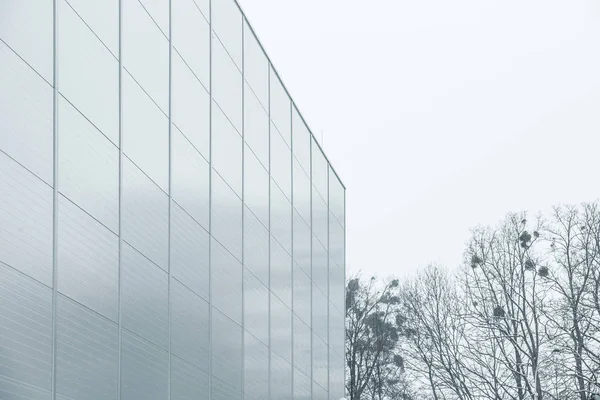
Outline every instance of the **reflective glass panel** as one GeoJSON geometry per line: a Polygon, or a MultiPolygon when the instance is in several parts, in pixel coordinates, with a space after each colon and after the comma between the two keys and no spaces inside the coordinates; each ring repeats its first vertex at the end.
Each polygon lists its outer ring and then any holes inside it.
{"type": "Polygon", "coordinates": [[[316,334],[327,344],[328,330],[328,301],[326,296],[313,282],[312,297],[312,331],[316,334]]]}
{"type": "Polygon", "coordinates": [[[291,146],[291,102],[287,93],[277,75],[271,66],[270,73],[270,117],[276,128],[283,138],[288,146],[291,146]]]}
{"type": "Polygon", "coordinates": [[[271,303],[270,307],[271,317],[270,323],[271,339],[271,350],[275,352],[286,360],[291,362],[292,352],[292,312],[288,307],[275,296],[271,293],[271,303]]]}
{"type": "Polygon", "coordinates": [[[247,269],[245,267],[244,272],[244,326],[247,331],[267,345],[269,342],[269,291],[267,287],[247,269]]]}
{"type": "Polygon", "coordinates": [[[310,278],[311,275],[311,233],[309,228],[297,212],[294,212],[293,237],[293,254],[294,260],[304,271],[310,278]]]}
{"type": "Polygon", "coordinates": [[[323,293],[328,293],[328,283],[329,279],[328,262],[328,255],[326,250],[317,239],[313,235],[312,258],[312,279],[314,283],[318,286],[323,293]]]}
{"type": "Polygon", "coordinates": [[[292,211],[291,204],[279,188],[275,184],[271,183],[271,204],[270,208],[271,214],[270,222],[271,224],[271,233],[284,248],[287,252],[291,253],[292,225],[292,211]]]}
{"type": "Polygon", "coordinates": [[[68,0],[68,3],[86,23],[94,33],[111,52],[113,55],[118,56],[119,0],[107,0],[99,2],[90,2],[87,0],[68,0]]]}
{"type": "Polygon", "coordinates": [[[303,270],[296,264],[294,266],[293,287],[294,313],[303,320],[309,327],[311,323],[311,286],[312,284],[309,276],[305,274],[303,270]]]}
{"type": "Polygon", "coordinates": [[[244,21],[244,75],[246,80],[250,86],[252,91],[265,109],[268,109],[269,87],[269,67],[267,58],[262,49],[252,30],[246,21],[244,21]]]}
{"type": "Polygon", "coordinates": [[[243,357],[242,359],[242,328],[226,316],[217,310],[213,309],[212,318],[212,370],[213,376],[232,386],[234,388],[238,390],[242,390],[243,357]]]}
{"type": "Polygon", "coordinates": [[[269,226],[269,175],[267,171],[247,145],[244,155],[244,202],[248,207],[261,221],[265,226],[269,226]]]}
{"type": "Polygon", "coordinates": [[[245,333],[244,362],[244,396],[245,400],[263,400],[268,399],[269,389],[269,348],[250,334],[245,333]]]}
{"type": "Polygon", "coordinates": [[[271,175],[279,187],[291,202],[291,150],[277,131],[271,128],[271,175]]]}
{"type": "Polygon", "coordinates": [[[311,170],[312,178],[312,182],[313,186],[317,189],[320,194],[322,198],[326,200],[328,197],[328,182],[327,178],[328,172],[328,166],[327,161],[316,141],[312,138],[312,149],[311,153],[312,171],[311,170]]]}
{"type": "Polygon", "coordinates": [[[309,176],[304,171],[296,159],[293,160],[293,197],[294,207],[307,224],[311,224],[311,188],[309,176]]]}
{"type": "Polygon", "coordinates": [[[238,260],[242,260],[242,201],[236,194],[218,174],[213,171],[212,180],[212,203],[211,210],[212,214],[211,225],[211,232],[213,236],[235,256],[238,260]]]}
{"type": "Polygon", "coordinates": [[[159,27],[166,37],[169,33],[169,6],[170,0],[139,0],[148,13],[152,19],[159,27]]]}
{"type": "Polygon", "coordinates": [[[329,346],[339,353],[344,355],[345,339],[345,328],[344,324],[345,322],[344,315],[339,311],[330,303],[329,306],[329,346]]]}
{"type": "Polygon", "coordinates": [[[271,393],[270,400],[289,400],[292,396],[292,367],[290,363],[281,357],[274,353],[271,354],[271,393]]]}
{"type": "Polygon", "coordinates": [[[335,264],[337,266],[344,269],[345,263],[345,233],[343,228],[338,222],[335,218],[332,213],[330,213],[329,236],[329,253],[335,264]]]}
{"type": "Polygon", "coordinates": [[[201,369],[197,368],[193,365],[173,355],[171,357],[171,399],[178,399],[209,400],[209,394],[210,386],[208,373],[201,369]]]}
{"type": "Polygon", "coordinates": [[[313,187],[312,206],[312,229],[313,233],[319,240],[323,246],[328,247],[328,213],[329,215],[327,204],[325,199],[321,197],[320,193],[313,187]]]}
{"type": "Polygon", "coordinates": [[[212,144],[211,163],[213,167],[228,184],[241,198],[242,194],[242,138],[218,107],[213,106],[212,112],[213,116],[212,127],[212,144]]]}
{"type": "Polygon", "coordinates": [[[213,39],[212,54],[212,89],[213,98],[238,132],[242,132],[242,75],[226,51],[222,46],[219,41],[213,39]]]}
{"type": "Polygon", "coordinates": [[[270,287],[272,292],[285,304],[290,308],[292,307],[292,260],[290,256],[277,241],[272,239],[270,249],[271,254],[270,263],[270,287]]]}
{"type": "Polygon", "coordinates": [[[293,152],[295,157],[305,174],[310,175],[310,155],[311,137],[310,132],[299,113],[295,105],[292,108],[292,128],[293,132],[292,136],[293,146],[293,152]]]}
{"type": "Polygon", "coordinates": [[[246,208],[244,214],[244,264],[265,286],[269,286],[269,233],[265,226],[258,220],[250,210],[246,208]]]}
{"type": "Polygon", "coordinates": [[[345,226],[345,190],[341,182],[330,167],[329,174],[329,207],[334,216],[340,225],[343,227],[345,226]]]}
{"type": "Polygon", "coordinates": [[[242,288],[243,276],[242,265],[222,246],[213,238],[211,248],[211,282],[212,288],[211,292],[212,298],[212,304],[234,321],[241,325],[242,319],[242,303],[243,299],[242,288]]]}
{"type": "Polygon", "coordinates": [[[263,165],[268,169],[269,165],[269,124],[268,113],[265,108],[261,105],[256,97],[246,83],[244,94],[244,137],[246,142],[263,165]]]}
{"type": "Polygon", "coordinates": [[[294,368],[294,385],[293,400],[312,400],[311,386],[311,382],[310,377],[299,371],[298,369],[294,368]]]}
{"type": "Polygon", "coordinates": [[[235,1],[233,0],[220,0],[212,2],[212,27],[221,42],[227,50],[231,57],[235,62],[240,70],[242,69],[242,15],[235,1]]]}
{"type": "Polygon", "coordinates": [[[294,327],[293,325],[294,332],[293,336],[294,356],[294,367],[298,369],[308,376],[311,372],[311,328],[296,316],[294,316],[294,327]]]}
{"type": "Polygon", "coordinates": [[[312,366],[313,380],[317,383],[316,392],[315,390],[315,386],[313,386],[313,397],[316,399],[327,399],[327,393],[323,388],[328,388],[328,349],[327,345],[323,340],[313,333],[312,348],[312,359],[313,361],[312,366]]]}

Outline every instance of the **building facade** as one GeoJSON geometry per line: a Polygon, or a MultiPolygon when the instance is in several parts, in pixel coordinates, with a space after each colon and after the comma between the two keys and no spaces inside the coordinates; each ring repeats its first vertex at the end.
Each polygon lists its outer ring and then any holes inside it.
{"type": "Polygon", "coordinates": [[[178,399],[249,400],[339,400],[344,394],[345,190],[268,59],[241,10],[233,0],[3,0],[0,5],[0,398],[6,400],[178,399]]]}

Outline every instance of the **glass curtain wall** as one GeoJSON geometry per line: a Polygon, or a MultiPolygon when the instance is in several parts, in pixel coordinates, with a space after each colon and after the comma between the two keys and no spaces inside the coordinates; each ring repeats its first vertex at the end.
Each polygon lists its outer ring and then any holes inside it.
{"type": "Polygon", "coordinates": [[[314,138],[235,1],[231,0],[38,0],[4,0],[0,6],[0,399],[91,399],[338,400],[344,395],[345,231],[345,189],[314,138]]]}

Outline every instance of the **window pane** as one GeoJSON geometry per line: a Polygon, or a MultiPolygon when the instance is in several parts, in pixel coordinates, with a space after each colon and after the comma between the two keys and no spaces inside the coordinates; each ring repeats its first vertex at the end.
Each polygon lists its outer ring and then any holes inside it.
{"type": "Polygon", "coordinates": [[[179,56],[175,52],[172,56],[172,120],[174,124],[188,139],[199,152],[208,160],[209,156],[210,140],[210,96],[205,88],[179,56]]]}
{"type": "Polygon", "coordinates": [[[340,181],[330,167],[329,174],[329,205],[330,209],[340,225],[345,227],[345,190],[340,181]]]}
{"type": "Polygon", "coordinates": [[[267,170],[269,166],[269,122],[268,113],[259,102],[255,95],[249,88],[246,84],[244,94],[244,137],[246,142],[267,170]]]}
{"type": "Polygon", "coordinates": [[[264,343],[269,343],[269,291],[267,287],[248,270],[244,268],[244,321],[246,330],[264,343]]]}
{"type": "Polygon", "coordinates": [[[209,304],[183,285],[175,280],[172,280],[170,289],[171,293],[171,350],[172,354],[204,370],[208,370],[209,350],[209,304]]]}
{"type": "Polygon", "coordinates": [[[213,98],[238,132],[242,132],[242,75],[223,47],[217,40],[213,40],[212,55],[212,89],[213,98]]]}
{"type": "Polygon", "coordinates": [[[119,126],[119,65],[117,60],[113,55],[86,25],[68,4],[64,3],[59,8],[60,31],[67,33],[58,36],[58,49],[60,93],[66,98],[100,130],[114,143],[118,144],[119,126]]]}
{"type": "MultiPolygon", "coordinates": [[[[99,2],[90,2],[87,0],[68,0],[68,4],[72,7],[104,44],[111,51],[113,55],[118,56],[119,0],[107,0],[99,2]]],[[[62,8],[69,7],[66,3],[60,7],[62,8]]]]}
{"type": "Polygon", "coordinates": [[[1,263],[0,264],[0,291],[3,295],[0,309],[2,348],[0,355],[0,361],[3,376],[44,389],[48,396],[51,386],[52,342],[52,289],[36,281],[1,263]]]}
{"type": "Polygon", "coordinates": [[[57,311],[56,332],[57,348],[56,379],[57,393],[74,399],[113,398],[118,388],[118,379],[119,345],[118,326],[86,308],[65,297],[59,295],[57,299],[57,311]]]}
{"type": "Polygon", "coordinates": [[[117,236],[70,201],[61,195],[59,199],[58,237],[58,290],[63,294],[111,320],[118,321],[118,281],[119,245],[117,236]]]}
{"type": "Polygon", "coordinates": [[[290,149],[281,136],[275,129],[271,129],[271,175],[280,188],[289,200],[291,201],[291,151],[290,149]]]}
{"type": "Polygon", "coordinates": [[[271,241],[270,278],[270,286],[271,290],[287,307],[292,308],[292,260],[290,256],[277,241],[272,239],[271,241]]]}
{"type": "Polygon", "coordinates": [[[291,212],[291,204],[278,187],[272,183],[271,186],[271,220],[270,218],[271,226],[271,233],[284,248],[287,251],[291,253],[291,229],[292,231],[291,221],[292,217],[291,212]]]}
{"type": "Polygon", "coordinates": [[[154,22],[159,26],[164,35],[168,35],[169,31],[169,0],[139,0],[147,11],[151,17],[154,22]]]}
{"type": "Polygon", "coordinates": [[[294,155],[299,164],[306,174],[310,174],[310,156],[311,136],[308,128],[302,119],[295,105],[292,109],[292,125],[293,133],[292,137],[293,143],[293,149],[294,155]]]}
{"type": "Polygon", "coordinates": [[[269,92],[269,67],[267,58],[247,22],[248,21],[244,21],[244,75],[246,80],[250,86],[252,91],[266,110],[269,104],[268,100],[269,92]]]}
{"type": "Polygon", "coordinates": [[[244,214],[244,264],[265,286],[269,286],[269,232],[254,215],[250,210],[246,208],[244,214]]]}
{"type": "MultiPolygon", "coordinates": [[[[0,39],[5,42],[13,49],[30,65],[49,82],[53,82],[53,53],[54,49],[53,40],[53,1],[37,1],[34,7],[31,2],[20,0],[3,0],[0,27],[0,39]]],[[[1,42],[0,47],[6,47],[1,42]]],[[[5,63],[0,62],[0,67],[5,63]]]]}
{"type": "Polygon", "coordinates": [[[218,38],[223,44],[225,48],[237,65],[240,70],[242,69],[242,15],[234,0],[220,0],[212,2],[212,29],[215,31],[218,38]]]}
{"type": "Polygon", "coordinates": [[[122,323],[124,328],[166,350],[169,348],[168,336],[168,277],[167,273],[155,265],[129,245],[124,244],[122,248],[122,323]]]}
{"type": "Polygon", "coordinates": [[[269,387],[269,348],[251,335],[247,333],[245,334],[244,363],[244,396],[245,400],[263,400],[268,399],[269,387]]]}
{"type": "Polygon", "coordinates": [[[4,154],[0,151],[0,244],[0,261],[33,278],[47,285],[52,287],[53,255],[53,189],[4,154]]]}
{"type": "MultiPolygon", "coordinates": [[[[122,24],[123,28],[122,37],[122,50],[123,64],[126,69],[164,112],[168,112],[169,60],[169,43],[167,39],[138,0],[124,0],[122,6],[122,24]]],[[[162,2],[166,2],[166,0],[149,0],[145,3],[162,2]]],[[[168,19],[168,10],[165,15],[168,19]]]]}
{"type": "Polygon", "coordinates": [[[128,159],[124,158],[123,162],[122,237],[126,241],[151,260],[165,270],[167,270],[168,254],[168,196],[145,175],[128,159]]]}
{"type": "Polygon", "coordinates": [[[275,126],[284,139],[288,146],[291,146],[291,102],[281,82],[272,68],[271,67],[270,80],[270,116],[275,126]]]}
{"type": "Polygon", "coordinates": [[[271,317],[270,323],[271,335],[271,350],[291,362],[292,352],[292,314],[289,308],[275,296],[271,293],[271,303],[270,307],[271,317]]]}
{"type": "MultiPolygon", "coordinates": [[[[180,55],[196,76],[207,89],[210,85],[209,81],[210,61],[210,35],[208,21],[194,0],[172,0],[172,41],[176,52],[180,55]]],[[[176,74],[172,74],[173,79],[176,74]]]]}
{"type": "Polygon", "coordinates": [[[304,321],[309,327],[311,324],[311,288],[312,284],[308,275],[296,265],[294,265],[294,278],[293,276],[294,284],[293,292],[294,300],[294,313],[304,321]]]}
{"type": "Polygon", "coordinates": [[[212,343],[213,347],[212,356],[212,370],[213,376],[232,386],[234,388],[238,390],[242,390],[242,370],[243,366],[242,351],[242,328],[223,314],[216,310],[213,310],[212,317],[212,343]]]}
{"type": "Polygon", "coordinates": [[[271,400],[288,400],[292,398],[292,368],[290,363],[276,354],[272,353],[271,360],[271,400]]]}
{"type": "Polygon", "coordinates": [[[329,374],[329,400],[338,400],[344,397],[345,393],[345,362],[344,353],[337,353],[330,351],[329,374]]]}
{"type": "Polygon", "coordinates": [[[345,329],[344,324],[345,322],[344,315],[340,312],[330,303],[329,308],[329,343],[330,347],[340,354],[344,354],[345,340],[345,329]]]}
{"type": "Polygon", "coordinates": [[[242,391],[238,386],[237,388],[216,378],[213,378],[211,384],[212,382],[212,391],[211,395],[213,400],[242,400],[242,391]]]}
{"type": "Polygon", "coordinates": [[[181,282],[201,297],[208,300],[209,296],[209,233],[197,223],[194,219],[174,202],[171,209],[171,272],[173,277],[181,282]]]}
{"type": "Polygon", "coordinates": [[[246,145],[246,150],[244,154],[244,202],[248,207],[261,221],[266,227],[269,223],[269,177],[268,173],[260,162],[246,145]]]}
{"type": "Polygon", "coordinates": [[[312,330],[317,335],[327,344],[328,322],[328,303],[326,295],[313,283],[312,300],[312,330]]]}
{"type": "Polygon", "coordinates": [[[294,342],[294,367],[297,368],[305,374],[310,376],[311,370],[311,332],[310,327],[297,317],[294,315],[294,336],[293,340],[294,342]]]}
{"type": "Polygon", "coordinates": [[[330,212],[329,237],[329,253],[331,257],[334,261],[335,265],[343,269],[345,266],[345,243],[344,230],[338,222],[330,212]]]}
{"type": "Polygon", "coordinates": [[[154,400],[162,400],[168,397],[168,374],[169,356],[167,351],[159,348],[131,333],[123,329],[122,340],[122,366],[121,397],[124,400],[137,400],[141,399],[154,400]]]}
{"type": "Polygon", "coordinates": [[[141,89],[129,75],[123,74],[123,129],[123,152],[159,186],[166,192],[168,191],[169,143],[168,118],[141,89]]]}
{"type": "Polygon", "coordinates": [[[242,196],[242,138],[219,109],[219,108],[213,105],[212,138],[211,136],[212,144],[211,163],[213,167],[219,174],[240,197],[242,196]]]}
{"type": "Polygon", "coordinates": [[[328,247],[328,209],[326,201],[321,196],[317,190],[313,186],[312,207],[312,230],[314,234],[319,240],[323,246],[328,247]]]}
{"type": "MultiPolygon", "coordinates": [[[[0,93],[8,93],[13,95],[0,95],[0,149],[49,184],[53,184],[53,89],[10,50],[5,44],[0,41],[0,93]],[[15,95],[20,93],[27,93],[27,95],[15,95]]],[[[21,0],[11,0],[11,9],[17,7],[12,4],[27,4],[21,0]]],[[[4,22],[0,26],[0,30],[5,26],[4,22]]],[[[14,18],[19,18],[17,13],[14,18]]],[[[25,21],[21,18],[19,22],[25,21]]]]}
{"type": "Polygon", "coordinates": [[[298,162],[294,159],[293,165],[294,169],[293,184],[293,194],[294,208],[298,211],[300,215],[307,224],[311,224],[311,186],[309,177],[300,166],[298,162]]]}
{"type": "Polygon", "coordinates": [[[311,381],[309,377],[301,372],[298,371],[298,369],[294,369],[294,387],[293,400],[312,400],[311,385],[311,381]]]}
{"type": "Polygon", "coordinates": [[[312,151],[311,155],[312,163],[312,182],[313,186],[317,189],[320,194],[322,198],[326,200],[328,197],[328,191],[327,193],[328,185],[327,181],[328,167],[327,162],[325,157],[317,144],[313,138],[312,143],[312,151]]]}
{"type": "Polygon", "coordinates": [[[242,286],[243,275],[242,266],[226,249],[213,239],[211,250],[211,264],[212,304],[234,321],[241,324],[242,320],[242,303],[243,299],[242,286]]]}
{"type": "Polygon", "coordinates": [[[332,262],[330,262],[329,271],[329,299],[339,312],[345,312],[345,271],[343,267],[339,267],[332,262]]]}
{"type": "Polygon", "coordinates": [[[84,209],[114,232],[118,232],[119,182],[119,149],[95,128],[78,112],[69,104],[64,99],[59,102],[59,186],[60,192],[84,209]]]}
{"type": "Polygon", "coordinates": [[[311,256],[311,234],[310,229],[296,211],[294,212],[293,237],[293,253],[294,260],[304,271],[309,277],[312,275],[311,256]]]}
{"type": "Polygon", "coordinates": [[[220,176],[213,171],[212,186],[212,203],[211,210],[212,214],[211,227],[211,232],[213,236],[235,256],[238,260],[242,260],[242,201],[220,176]]]}
{"type": "Polygon", "coordinates": [[[172,355],[171,360],[171,399],[184,399],[209,400],[208,396],[209,390],[209,378],[208,373],[172,355]]]}
{"type": "Polygon", "coordinates": [[[313,397],[316,399],[322,399],[327,400],[327,393],[323,388],[328,388],[328,348],[325,342],[313,333],[312,350],[313,348],[312,355],[313,362],[312,367],[313,375],[313,379],[319,386],[313,386],[313,397]]]}
{"type": "Polygon", "coordinates": [[[209,180],[210,168],[208,163],[184,136],[177,129],[173,129],[171,133],[172,137],[171,183],[172,197],[179,205],[199,223],[207,229],[209,225],[209,180]]]}

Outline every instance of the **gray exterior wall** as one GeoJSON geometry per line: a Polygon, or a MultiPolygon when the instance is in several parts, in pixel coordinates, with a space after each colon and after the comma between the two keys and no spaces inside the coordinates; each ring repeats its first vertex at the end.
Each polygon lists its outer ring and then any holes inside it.
{"type": "Polygon", "coordinates": [[[316,142],[236,3],[231,0],[3,0],[0,5],[0,399],[71,399],[202,399],[229,400],[340,399],[344,391],[345,190],[316,142]]]}

